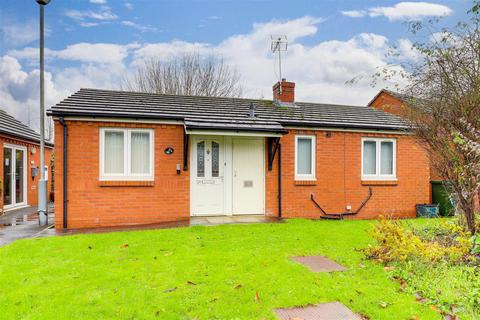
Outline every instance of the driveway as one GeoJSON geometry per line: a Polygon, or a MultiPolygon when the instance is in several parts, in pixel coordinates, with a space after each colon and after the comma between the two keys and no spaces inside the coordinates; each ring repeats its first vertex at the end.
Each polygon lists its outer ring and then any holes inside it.
{"type": "Polygon", "coordinates": [[[53,207],[49,207],[48,225],[41,227],[38,224],[38,220],[37,207],[35,206],[9,211],[0,217],[0,246],[6,245],[14,241],[19,239],[36,237],[40,236],[50,228],[53,226],[54,216],[53,207]]]}

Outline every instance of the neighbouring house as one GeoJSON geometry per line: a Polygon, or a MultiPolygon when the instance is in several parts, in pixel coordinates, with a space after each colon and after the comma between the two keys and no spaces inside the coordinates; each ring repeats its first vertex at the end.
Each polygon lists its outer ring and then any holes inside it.
{"type": "Polygon", "coordinates": [[[368,104],[368,106],[402,117],[406,117],[408,110],[408,97],[404,94],[385,89],[381,89],[375,96],[368,104]]]}
{"type": "MultiPolygon", "coordinates": [[[[368,106],[386,112],[402,117],[407,117],[408,109],[409,108],[408,103],[409,97],[404,94],[392,91],[383,88],[369,103],[368,106]]],[[[430,202],[433,203],[440,204],[440,210],[442,215],[448,215],[453,208],[451,201],[448,197],[444,184],[446,180],[430,165],[431,198],[430,202]]]]}
{"type": "Polygon", "coordinates": [[[317,218],[327,213],[358,213],[347,218],[365,219],[386,215],[401,217],[415,217],[415,205],[430,202],[430,175],[428,156],[408,131],[406,123],[399,117],[368,107],[295,102],[295,83],[284,81],[273,86],[273,100],[263,100],[155,94],[87,89],[80,90],[48,110],[55,121],[55,187],[56,209],[55,224],[57,228],[77,228],[142,224],[187,220],[192,216],[237,215],[251,214],[271,216],[317,218]]]}
{"type": "MultiPolygon", "coordinates": [[[[40,135],[36,132],[0,108],[0,144],[3,150],[0,154],[1,165],[0,170],[1,183],[2,189],[0,203],[1,213],[11,210],[29,206],[37,205],[38,201],[38,192],[37,188],[40,176],[39,168],[40,158],[40,149],[39,147],[40,135]]],[[[51,157],[53,150],[53,144],[47,143],[45,147],[45,171],[50,182],[52,178],[51,161],[51,157]]],[[[50,193],[51,187],[51,183],[48,183],[48,193],[50,193]]]]}
{"type": "MultiPolygon", "coordinates": [[[[385,89],[382,89],[368,104],[368,106],[402,117],[407,117],[408,109],[409,108],[408,103],[409,97],[404,94],[385,89]]],[[[431,165],[430,171],[431,181],[440,181],[444,180],[434,169],[431,165]]]]}

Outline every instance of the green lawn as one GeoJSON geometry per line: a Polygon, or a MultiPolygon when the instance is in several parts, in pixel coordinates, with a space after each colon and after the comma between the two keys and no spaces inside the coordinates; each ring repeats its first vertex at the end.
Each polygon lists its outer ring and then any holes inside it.
{"type": "Polygon", "coordinates": [[[411,294],[400,292],[399,286],[381,266],[363,260],[363,254],[357,250],[363,248],[372,240],[369,235],[373,221],[324,221],[290,220],[285,223],[270,224],[226,225],[214,227],[196,227],[89,235],[82,235],[18,241],[0,249],[0,318],[7,319],[276,319],[272,310],[278,307],[288,307],[334,301],[340,301],[356,312],[366,315],[371,319],[441,319],[440,315],[428,307],[417,302],[411,294]],[[290,260],[291,255],[324,255],[348,267],[349,271],[332,274],[314,273],[290,260]]]}

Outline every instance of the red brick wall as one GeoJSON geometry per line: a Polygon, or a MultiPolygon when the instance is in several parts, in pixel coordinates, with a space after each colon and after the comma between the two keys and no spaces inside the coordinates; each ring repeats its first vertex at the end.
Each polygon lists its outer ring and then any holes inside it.
{"type": "Polygon", "coordinates": [[[285,81],[285,79],[282,79],[281,88],[280,87],[280,82],[277,82],[273,87],[273,99],[276,100],[289,103],[293,103],[295,100],[295,83],[285,81]]]}
{"type": "Polygon", "coordinates": [[[400,100],[385,92],[381,92],[374,101],[373,100],[370,104],[371,107],[393,114],[400,116],[405,116],[406,112],[406,105],[400,100]]]}
{"type": "MultiPolygon", "coordinates": [[[[406,115],[407,110],[407,106],[400,100],[385,92],[381,92],[376,99],[371,102],[370,105],[372,107],[396,115],[403,117],[406,115]]],[[[443,180],[439,173],[431,166],[430,171],[431,181],[439,180],[443,180]]]]}
{"type": "MultiPolygon", "coordinates": [[[[0,203],[0,208],[3,208],[3,200],[4,174],[3,170],[4,156],[3,145],[7,144],[23,146],[27,148],[27,205],[38,205],[38,182],[40,177],[39,175],[34,179],[32,179],[30,166],[39,166],[40,158],[39,145],[20,140],[10,137],[4,136],[0,136],[0,178],[1,182],[0,203]],[[35,156],[31,154],[32,147],[36,147],[36,151],[35,156]]],[[[47,186],[48,190],[48,194],[50,194],[51,188],[50,182],[52,178],[51,173],[51,155],[53,151],[51,147],[45,147],[45,165],[49,165],[49,182],[47,186]]]]}
{"type": "MultiPolygon", "coordinates": [[[[362,185],[361,174],[361,137],[381,137],[397,139],[397,185],[373,185],[373,196],[361,213],[351,218],[363,219],[376,217],[380,215],[394,215],[400,217],[415,217],[415,204],[429,202],[430,196],[429,171],[429,161],[426,153],[415,141],[414,137],[405,135],[394,135],[340,132],[331,132],[331,137],[326,137],[326,131],[299,131],[293,130],[281,139],[282,149],[282,212],[284,217],[304,217],[319,218],[320,212],[310,199],[310,195],[314,194],[317,201],[326,212],[333,213],[345,212],[347,205],[351,205],[354,212],[368,194],[368,185],[362,185]],[[295,134],[311,134],[316,136],[316,183],[312,185],[299,185],[294,179],[294,142],[295,134]]],[[[276,158],[272,171],[267,171],[266,183],[267,189],[267,215],[277,216],[278,212],[278,191],[277,177],[278,163],[276,158]]]]}
{"type": "MultiPolygon", "coordinates": [[[[176,174],[176,164],[183,164],[183,127],[176,125],[121,124],[93,122],[67,122],[69,132],[68,159],[68,228],[75,228],[155,223],[169,221],[188,220],[190,209],[189,171],[176,174]],[[154,128],[155,132],[155,181],[151,183],[123,183],[99,182],[99,128],[112,126],[125,127],[154,128]],[[167,155],[162,151],[170,145],[176,151],[171,155],[167,155]]],[[[415,204],[428,202],[430,196],[429,173],[429,162],[426,154],[412,136],[345,132],[332,132],[328,138],[325,131],[293,131],[281,138],[283,160],[282,165],[283,217],[319,217],[319,211],[310,200],[310,194],[314,194],[317,200],[327,212],[337,213],[345,211],[345,205],[351,205],[354,211],[368,194],[368,185],[362,185],[361,176],[361,137],[385,137],[397,139],[397,174],[398,182],[394,185],[373,185],[373,198],[356,218],[372,218],[381,214],[408,217],[415,217],[415,204]],[[316,134],[316,183],[312,185],[299,185],[294,179],[294,134],[316,134]]],[[[56,121],[55,128],[56,180],[55,178],[56,213],[55,224],[57,228],[62,228],[63,158],[63,127],[56,121]]],[[[278,195],[277,190],[278,159],[275,158],[272,171],[267,171],[266,180],[266,210],[268,215],[276,216],[278,212],[278,195]]]]}
{"type": "MultiPolygon", "coordinates": [[[[167,221],[189,220],[189,171],[176,174],[176,164],[183,164],[183,126],[175,125],[131,124],[88,122],[75,122],[67,121],[68,131],[68,219],[68,228],[76,228],[157,223],[167,221]],[[154,169],[155,179],[153,183],[140,183],[135,186],[130,182],[120,186],[116,183],[99,183],[99,131],[100,127],[118,127],[129,128],[133,127],[154,129],[155,133],[154,169]],[[164,153],[165,147],[173,147],[175,151],[170,156],[164,153]]],[[[56,169],[55,190],[56,204],[55,225],[58,229],[63,227],[63,128],[56,120],[55,125],[55,151],[56,169]]]]}

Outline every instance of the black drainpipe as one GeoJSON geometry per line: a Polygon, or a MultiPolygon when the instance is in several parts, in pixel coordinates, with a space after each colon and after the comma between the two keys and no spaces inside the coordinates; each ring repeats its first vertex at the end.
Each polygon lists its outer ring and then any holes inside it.
{"type": "Polygon", "coordinates": [[[282,168],[281,149],[281,145],[279,141],[278,144],[278,151],[277,149],[278,155],[278,216],[281,220],[282,216],[282,168]]]}
{"type": "Polygon", "coordinates": [[[59,121],[63,128],[63,228],[67,230],[67,139],[68,133],[66,124],[63,117],[62,116],[59,120],[59,121]]]}

